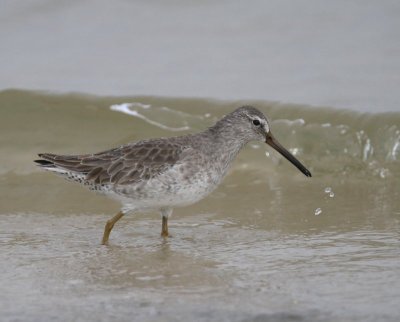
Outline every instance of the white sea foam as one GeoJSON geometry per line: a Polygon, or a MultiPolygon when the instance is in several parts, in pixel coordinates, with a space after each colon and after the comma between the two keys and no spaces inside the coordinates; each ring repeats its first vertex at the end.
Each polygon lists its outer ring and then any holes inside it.
{"type": "Polygon", "coordinates": [[[161,123],[155,121],[138,112],[137,110],[132,108],[138,107],[144,109],[150,109],[152,105],[148,105],[138,102],[132,102],[134,103],[129,103],[115,104],[110,106],[110,109],[113,111],[121,112],[141,119],[145,121],[150,124],[166,130],[173,131],[183,131],[191,129],[187,126],[179,127],[170,127],[161,123]]]}

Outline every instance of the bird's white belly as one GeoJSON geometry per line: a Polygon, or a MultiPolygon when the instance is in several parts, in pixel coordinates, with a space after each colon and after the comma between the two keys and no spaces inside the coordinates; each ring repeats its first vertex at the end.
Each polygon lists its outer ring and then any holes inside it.
{"type": "Polygon", "coordinates": [[[204,198],[213,191],[221,180],[221,176],[218,176],[216,172],[208,169],[205,171],[193,171],[189,175],[177,167],[156,178],[152,179],[132,185],[128,185],[116,186],[113,190],[112,196],[119,200],[123,203],[123,208],[125,211],[146,210],[180,207],[192,204],[204,198]]]}

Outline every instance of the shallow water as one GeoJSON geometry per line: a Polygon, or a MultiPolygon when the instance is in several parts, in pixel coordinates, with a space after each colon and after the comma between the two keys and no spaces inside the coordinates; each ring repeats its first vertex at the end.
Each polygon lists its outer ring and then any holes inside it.
{"type": "Polygon", "coordinates": [[[170,222],[171,238],[165,241],[160,238],[161,221],[157,213],[140,214],[122,219],[113,230],[109,247],[101,246],[100,241],[105,221],[118,211],[118,204],[36,168],[32,162],[38,152],[71,153],[94,152],[141,138],[178,135],[202,129],[244,102],[152,97],[100,97],[72,95],[53,95],[15,90],[0,92],[0,260],[2,264],[0,303],[1,321],[78,320],[85,321],[280,321],[398,321],[400,317],[400,200],[400,113],[362,114],[350,111],[271,103],[263,101],[252,102],[269,116],[275,136],[311,170],[313,178],[307,178],[267,146],[251,143],[241,153],[220,188],[204,200],[192,206],[176,210],[170,222]]]}

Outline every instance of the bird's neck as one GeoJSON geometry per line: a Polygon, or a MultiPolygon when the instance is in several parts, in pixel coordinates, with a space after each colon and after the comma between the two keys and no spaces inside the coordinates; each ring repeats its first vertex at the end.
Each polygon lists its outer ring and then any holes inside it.
{"type": "Polygon", "coordinates": [[[203,132],[214,141],[214,143],[218,144],[222,146],[226,146],[230,149],[239,151],[248,141],[245,135],[242,135],[237,127],[234,123],[229,122],[229,120],[222,119],[215,124],[203,132]]]}
{"type": "Polygon", "coordinates": [[[217,124],[203,132],[202,135],[207,138],[208,147],[207,152],[209,155],[209,160],[214,164],[219,165],[219,169],[221,173],[225,174],[236,157],[237,155],[247,142],[247,141],[242,139],[236,132],[235,134],[234,128],[225,126],[226,124],[222,127],[217,122],[217,124]]]}

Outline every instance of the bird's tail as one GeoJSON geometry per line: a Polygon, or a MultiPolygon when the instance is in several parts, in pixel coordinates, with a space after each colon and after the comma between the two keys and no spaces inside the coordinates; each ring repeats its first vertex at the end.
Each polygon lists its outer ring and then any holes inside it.
{"type": "Polygon", "coordinates": [[[105,176],[105,181],[108,181],[107,172],[102,170],[110,163],[108,156],[101,158],[102,154],[101,153],[94,155],[89,154],[81,155],[59,155],[48,153],[42,153],[37,155],[41,158],[33,161],[41,168],[59,175],[68,180],[78,182],[84,184],[100,184],[103,176],[105,176]]]}
{"type": "Polygon", "coordinates": [[[72,173],[79,176],[84,176],[86,173],[86,171],[82,171],[82,167],[78,166],[80,162],[79,156],[65,156],[47,153],[42,153],[37,155],[41,158],[33,161],[41,168],[47,171],[53,172],[60,175],[64,176],[68,176],[72,173]]]}

